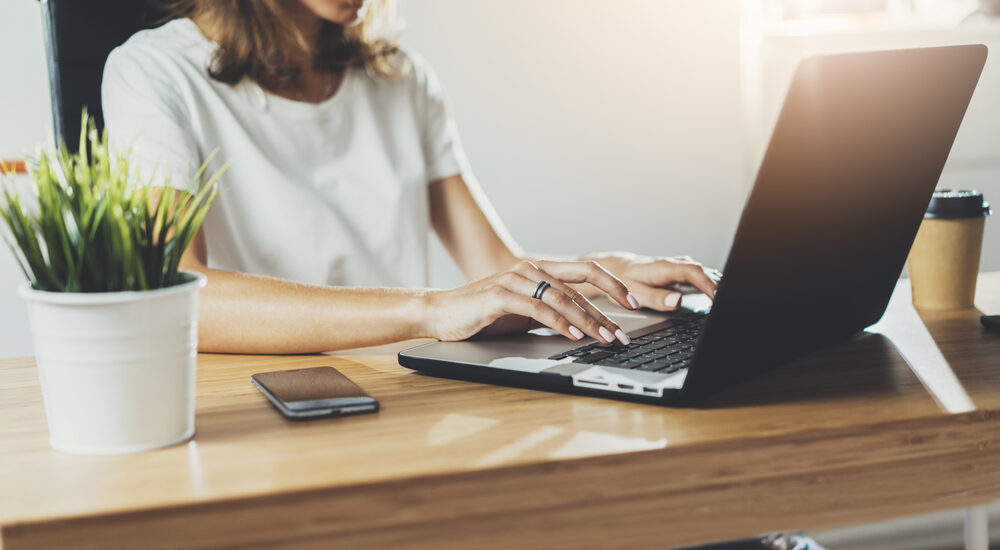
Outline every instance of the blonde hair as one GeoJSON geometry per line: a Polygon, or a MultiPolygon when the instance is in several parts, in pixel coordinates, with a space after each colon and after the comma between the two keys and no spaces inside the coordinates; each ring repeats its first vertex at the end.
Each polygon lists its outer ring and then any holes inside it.
{"type": "Polygon", "coordinates": [[[294,23],[281,0],[168,0],[166,10],[175,17],[190,17],[219,45],[207,70],[214,80],[233,85],[248,77],[271,90],[287,88],[298,83],[302,66],[311,62],[316,69],[336,72],[351,66],[363,66],[372,74],[389,77],[397,76],[400,69],[393,63],[399,48],[390,34],[397,31],[394,0],[370,0],[361,21],[349,27],[326,21],[322,21],[317,43],[310,43],[294,23]]]}

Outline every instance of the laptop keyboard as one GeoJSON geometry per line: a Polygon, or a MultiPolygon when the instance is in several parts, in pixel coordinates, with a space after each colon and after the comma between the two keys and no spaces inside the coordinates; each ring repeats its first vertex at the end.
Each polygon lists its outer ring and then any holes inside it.
{"type": "Polygon", "coordinates": [[[611,344],[594,343],[551,356],[549,359],[557,360],[573,357],[572,362],[670,374],[687,367],[694,352],[694,348],[703,328],[706,315],[696,315],[689,318],[683,318],[671,326],[638,336],[632,339],[628,346],[611,344]]]}

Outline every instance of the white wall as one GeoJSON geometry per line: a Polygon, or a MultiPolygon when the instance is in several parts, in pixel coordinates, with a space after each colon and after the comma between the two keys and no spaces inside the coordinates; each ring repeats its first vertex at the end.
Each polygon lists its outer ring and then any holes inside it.
{"type": "MultiPolygon", "coordinates": [[[[518,241],[529,251],[576,255],[599,250],[622,249],[652,254],[688,254],[714,265],[722,264],[743,198],[739,90],[739,7],[737,1],[629,0],[507,0],[503,2],[471,2],[467,0],[407,0],[401,12],[407,24],[404,41],[428,58],[449,90],[468,155],[481,183],[518,241]]],[[[461,282],[448,263],[434,261],[435,282],[461,282]]]]}
{"type": "MultiPolygon", "coordinates": [[[[34,150],[35,145],[51,138],[51,119],[39,4],[32,0],[4,0],[0,9],[0,73],[4,82],[0,89],[0,158],[20,158],[34,150]]],[[[31,355],[31,347],[26,326],[26,317],[24,306],[14,289],[24,280],[5,242],[0,242],[0,357],[31,355]]]]}

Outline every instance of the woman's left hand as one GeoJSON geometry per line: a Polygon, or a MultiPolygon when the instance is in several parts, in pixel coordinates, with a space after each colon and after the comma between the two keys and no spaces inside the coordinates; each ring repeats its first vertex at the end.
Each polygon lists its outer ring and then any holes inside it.
{"type": "Polygon", "coordinates": [[[667,287],[678,283],[691,285],[714,300],[716,285],[721,276],[717,270],[706,267],[686,256],[672,257],[651,257],[619,252],[588,255],[587,260],[593,260],[620,279],[631,291],[641,306],[660,311],[673,311],[679,307],[682,293],[667,287]]]}

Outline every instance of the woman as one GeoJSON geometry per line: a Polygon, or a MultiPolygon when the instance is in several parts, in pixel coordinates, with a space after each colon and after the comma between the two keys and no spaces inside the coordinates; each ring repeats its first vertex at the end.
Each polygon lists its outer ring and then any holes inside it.
{"type": "Polygon", "coordinates": [[[626,334],[582,295],[601,291],[626,308],[676,309],[681,295],[665,287],[684,282],[713,297],[716,281],[697,263],[685,258],[650,258],[621,253],[595,255],[584,262],[529,260],[514,243],[469,172],[440,84],[423,59],[378,35],[391,21],[388,1],[338,0],[181,0],[172,4],[176,19],[156,29],[140,32],[109,55],[103,83],[105,118],[113,141],[130,146],[139,167],[183,189],[196,168],[218,148],[209,171],[230,160],[220,195],[182,266],[206,274],[209,282],[202,296],[199,344],[204,352],[299,353],[365,346],[419,337],[460,340],[481,332],[519,331],[542,324],[575,341],[589,336],[606,343],[630,341],[626,334]],[[427,232],[431,227],[472,284],[449,290],[427,290],[427,232]],[[552,283],[537,301],[531,297],[542,280],[552,283]]]}

